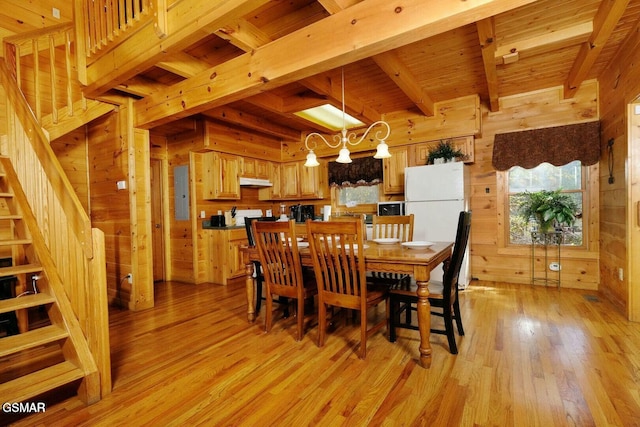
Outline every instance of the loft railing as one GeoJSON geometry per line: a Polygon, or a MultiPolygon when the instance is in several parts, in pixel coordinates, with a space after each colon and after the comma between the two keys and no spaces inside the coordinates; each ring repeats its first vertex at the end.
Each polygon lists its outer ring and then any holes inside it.
{"type": "Polygon", "coordinates": [[[139,26],[144,24],[153,18],[151,11],[151,0],[82,0],[83,8],[83,20],[77,24],[83,25],[86,42],[86,52],[88,57],[94,56],[113,42],[133,31],[139,26]]]}
{"type": "Polygon", "coordinates": [[[106,266],[104,236],[100,230],[92,228],[90,220],[63,170],[38,122],[5,62],[0,61],[0,80],[8,102],[6,115],[8,138],[2,145],[3,154],[10,157],[13,165],[59,273],[66,293],[96,361],[100,374],[102,395],[108,394],[111,389],[108,307],[106,288],[106,266]]]}
{"type": "Polygon", "coordinates": [[[72,23],[60,25],[5,38],[5,56],[10,73],[32,108],[37,119],[40,123],[44,116],[50,116],[50,122],[56,125],[63,116],[73,116],[76,108],[80,107],[86,109],[86,102],[77,105],[77,101],[83,101],[81,89],[73,73],[75,67],[72,46],[74,35],[72,23]]]}

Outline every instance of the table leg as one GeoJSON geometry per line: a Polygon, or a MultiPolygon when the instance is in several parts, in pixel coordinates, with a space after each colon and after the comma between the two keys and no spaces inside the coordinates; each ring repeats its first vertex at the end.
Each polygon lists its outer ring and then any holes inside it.
{"type": "Polygon", "coordinates": [[[431,320],[430,307],[430,303],[428,299],[429,294],[428,285],[429,281],[417,281],[417,294],[418,298],[417,309],[418,321],[420,337],[420,344],[419,348],[420,356],[420,365],[424,368],[430,368],[431,364],[431,356],[432,350],[430,344],[430,326],[431,320]]]}
{"type": "Polygon", "coordinates": [[[256,318],[255,307],[256,300],[255,302],[256,295],[254,275],[254,266],[253,262],[249,262],[245,264],[245,271],[246,277],[245,284],[246,288],[247,306],[247,318],[250,323],[254,322],[256,318]]]}

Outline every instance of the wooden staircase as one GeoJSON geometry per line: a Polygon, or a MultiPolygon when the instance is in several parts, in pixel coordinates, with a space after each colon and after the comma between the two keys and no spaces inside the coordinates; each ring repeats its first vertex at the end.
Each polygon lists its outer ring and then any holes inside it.
{"type": "Polygon", "coordinates": [[[72,383],[77,384],[79,397],[89,405],[100,399],[100,387],[98,370],[76,316],[66,295],[59,275],[9,159],[0,156],[0,257],[11,257],[13,265],[0,268],[0,278],[16,278],[16,297],[0,300],[0,314],[17,312],[20,334],[4,336],[0,328],[0,395],[2,402],[19,402],[26,401],[53,389],[72,383]],[[30,314],[36,313],[40,318],[38,322],[29,321],[30,314]]]}

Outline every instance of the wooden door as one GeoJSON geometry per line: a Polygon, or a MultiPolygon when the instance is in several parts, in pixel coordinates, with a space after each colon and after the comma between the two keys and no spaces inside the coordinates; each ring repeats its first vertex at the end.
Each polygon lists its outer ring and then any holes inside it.
{"type": "Polygon", "coordinates": [[[163,168],[162,161],[157,159],[151,159],[151,175],[150,179],[151,195],[151,210],[152,232],[153,281],[161,281],[165,280],[165,254],[163,212],[163,197],[164,193],[163,182],[163,168]]]}

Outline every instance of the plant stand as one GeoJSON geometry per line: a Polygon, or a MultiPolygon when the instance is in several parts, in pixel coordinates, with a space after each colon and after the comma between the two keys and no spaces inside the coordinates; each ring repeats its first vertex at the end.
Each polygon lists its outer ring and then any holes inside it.
{"type": "Polygon", "coordinates": [[[560,262],[561,252],[561,247],[563,240],[563,232],[553,231],[555,232],[531,232],[531,284],[538,282],[542,283],[546,286],[549,284],[556,284],[560,289],[561,279],[561,266],[560,262]],[[544,276],[536,277],[535,267],[536,263],[536,248],[538,251],[542,250],[544,259],[544,276]],[[549,264],[550,258],[555,261],[558,267],[555,273],[555,278],[549,276],[549,264]],[[555,257],[552,255],[555,251],[555,257]]]}

